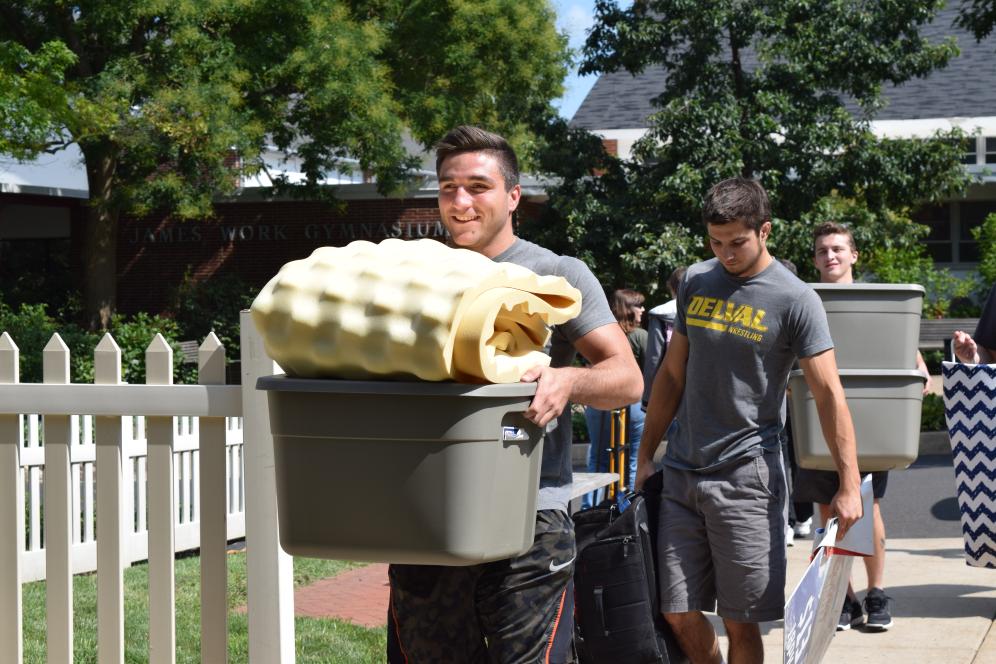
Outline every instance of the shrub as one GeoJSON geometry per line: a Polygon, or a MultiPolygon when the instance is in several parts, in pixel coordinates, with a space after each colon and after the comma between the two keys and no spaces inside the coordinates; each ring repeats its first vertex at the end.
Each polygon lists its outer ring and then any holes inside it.
{"type": "Polygon", "coordinates": [[[921,245],[907,248],[883,248],[876,251],[866,267],[871,273],[867,275],[876,281],[884,283],[897,283],[920,284],[926,289],[923,304],[923,316],[929,318],[941,318],[949,315],[953,301],[962,302],[978,289],[978,282],[976,278],[958,279],[949,270],[936,268],[921,245]]]}
{"type": "Polygon", "coordinates": [[[987,290],[991,284],[996,283],[996,213],[987,216],[982,225],[971,230],[973,237],[979,242],[980,256],[979,270],[987,290]]]}
{"type": "Polygon", "coordinates": [[[7,331],[19,349],[20,382],[43,382],[43,350],[55,333],[59,334],[70,351],[70,378],[72,382],[93,382],[93,349],[100,337],[72,323],[62,323],[49,316],[46,304],[22,304],[15,310],[0,301],[0,332],[7,331]]]}
{"type": "Polygon", "coordinates": [[[574,443],[589,443],[589,435],[584,414],[584,407],[579,408],[575,407],[572,411],[571,415],[573,440],[574,443]]]}
{"type": "Polygon", "coordinates": [[[188,274],[175,292],[170,310],[176,321],[181,338],[201,341],[213,330],[225,348],[230,361],[239,357],[240,349],[239,320],[240,311],[249,308],[259,289],[253,287],[239,277],[232,275],[223,275],[207,281],[196,281],[188,274]]]}
{"type": "Polygon", "coordinates": [[[947,427],[945,420],[944,405],[943,400],[939,395],[933,394],[925,394],[923,398],[921,414],[921,431],[945,431],[947,427]]]}
{"type": "Polygon", "coordinates": [[[174,383],[197,383],[196,365],[184,363],[179,344],[180,334],[178,323],[171,319],[141,312],[130,318],[119,315],[113,316],[108,330],[112,335],[121,350],[122,362],[122,381],[129,383],[144,383],[146,379],[145,352],[157,333],[163,336],[173,349],[173,367],[174,383]]]}
{"type": "MultiPolygon", "coordinates": [[[[70,380],[75,383],[91,383],[94,377],[93,352],[102,337],[73,323],[58,321],[49,315],[45,304],[22,304],[16,311],[0,301],[0,332],[7,331],[19,349],[20,382],[43,382],[43,350],[55,333],[59,334],[70,351],[70,380]]],[[[109,330],[120,348],[122,357],[122,380],[131,383],[145,383],[145,351],[157,332],[162,333],[174,350],[174,381],[178,383],[196,382],[196,367],[184,364],[178,343],[179,335],[176,323],[169,319],[141,313],[131,318],[117,315],[112,318],[109,330]]]]}

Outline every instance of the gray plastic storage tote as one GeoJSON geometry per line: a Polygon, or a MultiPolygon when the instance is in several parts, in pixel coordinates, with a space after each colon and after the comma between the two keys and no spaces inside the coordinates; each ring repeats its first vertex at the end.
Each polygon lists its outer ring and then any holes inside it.
{"type": "Polygon", "coordinates": [[[827,314],[838,367],[842,369],[885,369],[902,370],[914,368],[918,344],[924,287],[914,284],[855,284],[811,284],[822,300],[827,314]]]}
{"type": "Polygon", "coordinates": [[[280,540],[288,554],[311,557],[421,564],[466,565],[515,556],[532,545],[542,450],[542,431],[522,416],[536,388],[534,383],[475,385],[448,383],[297,379],[273,375],[259,379],[257,387],[268,392],[270,422],[274,440],[280,540]]]}
{"type": "MultiPolygon", "coordinates": [[[[840,370],[840,377],[854,425],[857,445],[858,466],[863,471],[875,471],[905,468],[918,458],[920,419],[924,378],[919,372],[912,370],[840,370]]],[[[792,433],[797,462],[803,468],[830,470],[836,469],[823,435],[815,403],[801,370],[795,370],[790,375],[792,433]]]]}

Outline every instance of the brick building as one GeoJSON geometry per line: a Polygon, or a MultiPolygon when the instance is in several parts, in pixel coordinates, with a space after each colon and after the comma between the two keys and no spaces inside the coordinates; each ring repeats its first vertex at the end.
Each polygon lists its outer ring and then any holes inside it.
{"type": "MultiPolygon", "coordinates": [[[[222,275],[234,275],[260,288],[286,262],[305,257],[319,246],[342,246],[354,240],[410,239],[429,238],[445,240],[446,233],[439,216],[436,199],[438,191],[434,178],[427,178],[426,182],[403,198],[383,198],[372,183],[346,182],[330,186],[340,204],[291,199],[263,200],[257,187],[247,186],[234,198],[217,201],[212,219],[183,221],[165,214],[120,219],[117,248],[118,286],[118,311],[128,314],[143,311],[158,314],[167,308],[173,293],[186,277],[203,282],[222,275]]],[[[8,284],[29,272],[67,272],[73,276],[66,283],[80,283],[82,239],[86,224],[86,180],[76,156],[69,154],[42,158],[39,163],[4,171],[0,161],[0,283],[8,284]]],[[[523,199],[518,215],[537,215],[547,197],[541,185],[527,176],[523,178],[523,199]]]]}

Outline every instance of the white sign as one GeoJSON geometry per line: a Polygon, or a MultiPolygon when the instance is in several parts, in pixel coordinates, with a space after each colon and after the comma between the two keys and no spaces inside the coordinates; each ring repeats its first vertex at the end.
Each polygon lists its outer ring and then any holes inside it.
{"type": "Polygon", "coordinates": [[[831,519],[824,528],[816,531],[814,553],[812,560],[804,575],[786,603],[784,625],[784,664],[819,664],[825,654],[836,631],[855,555],[869,555],[873,552],[872,531],[872,517],[873,501],[871,475],[864,477],[861,488],[863,511],[862,518],[853,525],[844,538],[837,542],[837,519],[831,519]]]}

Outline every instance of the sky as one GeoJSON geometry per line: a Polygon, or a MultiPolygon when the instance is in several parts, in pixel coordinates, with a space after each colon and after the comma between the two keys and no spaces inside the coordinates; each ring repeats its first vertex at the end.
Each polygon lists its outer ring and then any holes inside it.
{"type": "MultiPolygon", "coordinates": [[[[587,31],[592,26],[594,17],[594,0],[553,0],[553,5],[557,14],[557,26],[560,31],[568,34],[570,47],[578,52],[585,41],[587,31]]],[[[570,120],[597,79],[596,75],[579,77],[575,65],[565,80],[565,96],[553,102],[562,117],[570,120]]]]}

